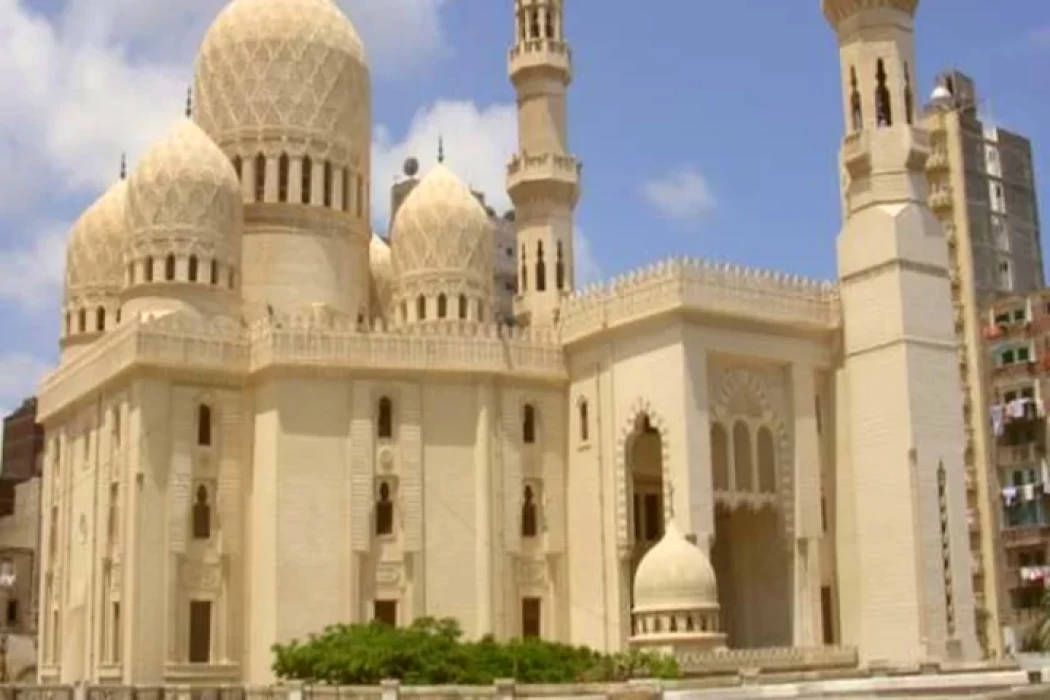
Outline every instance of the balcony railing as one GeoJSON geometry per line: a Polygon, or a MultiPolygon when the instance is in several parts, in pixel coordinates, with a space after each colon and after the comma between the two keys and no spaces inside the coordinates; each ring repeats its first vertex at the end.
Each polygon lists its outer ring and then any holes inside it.
{"type": "Polygon", "coordinates": [[[1002,541],[1005,547],[1026,547],[1040,544],[1050,540],[1050,525],[1043,523],[1004,528],[1002,531],[1002,541]]]}
{"type": "Polygon", "coordinates": [[[1035,443],[1025,443],[1027,444],[999,446],[996,450],[996,463],[1001,467],[1011,467],[1031,464],[1035,462],[1039,455],[1035,443]]]}

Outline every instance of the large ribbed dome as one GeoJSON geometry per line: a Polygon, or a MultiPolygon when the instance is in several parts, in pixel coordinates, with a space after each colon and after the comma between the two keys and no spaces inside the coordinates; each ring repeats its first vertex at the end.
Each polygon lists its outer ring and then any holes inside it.
{"type": "Polygon", "coordinates": [[[378,235],[372,234],[369,250],[370,266],[371,296],[374,312],[382,315],[389,309],[392,302],[393,286],[394,282],[390,246],[378,235]]]}
{"type": "Polygon", "coordinates": [[[634,584],[634,613],[699,610],[718,606],[717,586],[715,572],[708,558],[699,548],[684,537],[672,520],[668,524],[663,538],[645,554],[637,568],[634,584]]]}
{"type": "Polygon", "coordinates": [[[399,283],[412,276],[435,274],[464,276],[484,286],[490,286],[493,274],[493,229],[486,211],[468,187],[443,165],[439,164],[424,177],[408,196],[398,211],[392,231],[392,247],[394,271],[399,283]]]}
{"type": "Polygon", "coordinates": [[[240,183],[228,159],[198,126],[188,119],[182,119],[171,132],[145,155],[128,182],[127,215],[133,248],[158,248],[144,252],[170,252],[173,246],[179,250],[171,252],[201,254],[218,258],[225,263],[237,263],[242,210],[240,183]]]}
{"type": "Polygon", "coordinates": [[[126,181],[121,180],[106,192],[84,212],[73,227],[68,244],[65,283],[65,295],[67,306],[118,296],[123,284],[123,256],[128,240],[128,231],[125,218],[126,181]]]}
{"type": "Polygon", "coordinates": [[[204,130],[225,148],[228,142],[243,137],[262,139],[286,135],[317,139],[329,144],[369,149],[371,128],[370,81],[364,47],[353,25],[332,0],[234,0],[220,13],[204,39],[196,64],[196,118],[204,130]]]}

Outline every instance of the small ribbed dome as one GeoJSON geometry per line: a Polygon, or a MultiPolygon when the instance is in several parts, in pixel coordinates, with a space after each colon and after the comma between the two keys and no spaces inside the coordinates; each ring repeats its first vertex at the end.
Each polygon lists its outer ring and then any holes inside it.
{"type": "Polygon", "coordinates": [[[127,183],[123,179],[107,191],[81,215],[72,230],[67,250],[65,285],[65,296],[67,304],[85,301],[84,297],[102,297],[119,295],[123,282],[123,256],[128,240],[125,210],[127,183]]]}
{"type": "Polygon", "coordinates": [[[371,238],[369,250],[372,303],[375,310],[382,314],[389,308],[392,302],[393,286],[394,281],[390,246],[380,236],[373,234],[371,238]]]}
{"type": "Polygon", "coordinates": [[[223,153],[195,123],[183,118],[167,136],[147,152],[128,181],[127,216],[134,249],[178,247],[180,252],[203,254],[219,258],[225,263],[236,263],[242,212],[240,185],[233,167],[223,153]]]}
{"type": "Polygon", "coordinates": [[[714,570],[707,556],[700,549],[685,538],[672,520],[667,526],[664,536],[642,559],[636,571],[634,585],[634,613],[666,611],[682,611],[718,607],[717,584],[714,570]]]}
{"type": "Polygon", "coordinates": [[[446,275],[450,273],[466,277],[487,288],[491,286],[493,271],[493,229],[485,209],[467,186],[443,164],[439,164],[428,173],[410,193],[398,211],[392,231],[393,262],[395,275],[399,282],[411,276],[430,274],[446,275]]]}
{"type": "Polygon", "coordinates": [[[371,130],[370,79],[364,47],[353,24],[332,0],[234,0],[219,14],[206,35],[199,52],[195,72],[195,115],[204,130],[226,147],[226,141],[247,133],[257,136],[293,134],[368,150],[371,130]]]}

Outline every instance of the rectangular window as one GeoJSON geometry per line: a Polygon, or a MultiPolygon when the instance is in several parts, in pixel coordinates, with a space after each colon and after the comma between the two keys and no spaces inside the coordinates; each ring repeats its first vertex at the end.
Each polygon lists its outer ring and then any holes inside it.
{"type": "Polygon", "coordinates": [[[542,630],[542,602],[540,598],[536,597],[526,597],[522,599],[521,615],[522,619],[522,638],[540,638],[542,630]]]}
{"type": "Polygon", "coordinates": [[[374,603],[374,613],[373,617],[375,621],[391,626],[397,627],[397,600],[376,600],[374,603]]]}
{"type": "Polygon", "coordinates": [[[821,602],[822,622],[823,640],[824,644],[830,646],[834,644],[833,607],[832,590],[830,586],[821,586],[821,602]]]}
{"type": "Polygon", "coordinates": [[[111,635],[112,643],[112,660],[117,663],[121,662],[122,650],[121,617],[121,607],[119,601],[112,603],[112,631],[111,635]]]}
{"type": "Polygon", "coordinates": [[[211,656],[212,601],[197,600],[190,603],[189,638],[189,663],[209,663],[211,656]]]}
{"type": "Polygon", "coordinates": [[[18,599],[12,598],[7,601],[6,610],[6,624],[10,627],[17,627],[19,624],[19,608],[18,599]]]}

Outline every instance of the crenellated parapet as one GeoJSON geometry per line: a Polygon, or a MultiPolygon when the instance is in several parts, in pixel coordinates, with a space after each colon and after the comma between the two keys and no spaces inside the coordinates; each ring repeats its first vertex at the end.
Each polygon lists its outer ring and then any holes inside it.
{"type": "Polygon", "coordinates": [[[129,372],[155,368],[174,374],[187,373],[206,374],[238,380],[273,368],[323,370],[329,374],[376,371],[506,375],[561,384],[568,378],[563,353],[555,329],[514,328],[470,321],[447,320],[420,326],[388,326],[380,321],[372,325],[355,323],[338,314],[273,315],[249,325],[234,319],[205,319],[177,313],[157,318],[134,317],[125,320],[119,328],[45,378],[39,389],[39,417],[44,422],[80,401],[87,401],[108,383],[129,372]]]}
{"type": "Polygon", "coordinates": [[[621,326],[662,313],[681,311],[749,319],[760,323],[829,331],[840,326],[841,316],[838,287],[834,284],[780,273],[697,259],[669,259],[576,292],[563,303],[561,318],[562,340],[566,343],[578,341],[602,330],[621,326]]]}

